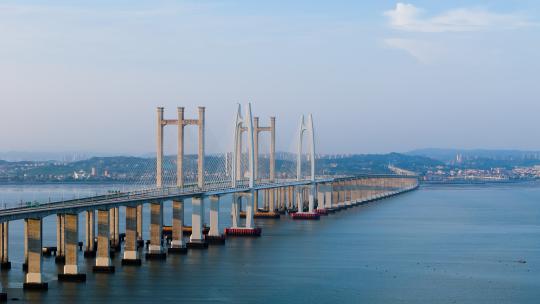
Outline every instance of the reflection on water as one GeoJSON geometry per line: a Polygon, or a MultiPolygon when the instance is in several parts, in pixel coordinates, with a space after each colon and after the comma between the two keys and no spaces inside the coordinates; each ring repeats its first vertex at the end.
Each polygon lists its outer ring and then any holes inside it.
{"type": "MultiPolygon", "coordinates": [[[[39,303],[72,303],[119,302],[144,303],[160,301],[247,303],[337,303],[537,303],[540,295],[540,189],[537,185],[504,185],[500,186],[429,186],[408,194],[334,214],[317,221],[293,221],[284,217],[280,220],[256,220],[263,229],[263,237],[255,239],[244,238],[228,239],[225,246],[214,246],[205,251],[190,251],[184,256],[168,256],[166,261],[144,261],[141,267],[120,266],[121,253],[112,260],[117,269],[115,274],[95,274],[91,273],[93,260],[80,257],[80,267],[88,276],[86,283],[58,283],[56,276],[61,267],[56,265],[53,258],[44,258],[44,278],[50,283],[48,292],[22,292],[23,229],[21,221],[12,222],[10,228],[10,256],[13,266],[11,271],[0,272],[0,279],[9,296],[39,303]]],[[[44,245],[54,245],[56,241],[55,218],[51,216],[44,219],[44,245]]],[[[44,198],[60,186],[24,186],[24,193],[44,198]]],[[[221,229],[230,223],[230,198],[221,199],[221,229]]],[[[23,186],[1,186],[1,198],[20,194],[23,186]]],[[[99,186],[84,186],[80,189],[70,185],[59,188],[65,192],[100,191],[99,186]]],[[[165,224],[171,225],[171,203],[165,205],[165,224]]],[[[83,218],[81,214],[80,237],[84,240],[83,218]]],[[[145,228],[148,228],[149,210],[145,208],[145,228]]],[[[186,205],[186,215],[191,213],[189,200],[186,205]]],[[[122,230],[125,224],[123,220],[119,223],[122,230]]],[[[146,229],[143,237],[149,238],[146,229]]],[[[121,208],[121,220],[125,212],[121,208]]]]}

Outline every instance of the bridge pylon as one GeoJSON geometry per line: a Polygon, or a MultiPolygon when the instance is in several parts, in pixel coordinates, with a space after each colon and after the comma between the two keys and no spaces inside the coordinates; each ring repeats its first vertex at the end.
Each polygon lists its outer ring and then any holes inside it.
{"type": "Polygon", "coordinates": [[[232,162],[231,185],[233,189],[238,186],[238,179],[242,178],[239,171],[241,168],[242,141],[242,132],[247,131],[248,157],[249,161],[248,172],[248,190],[244,193],[237,194],[233,198],[232,216],[233,218],[233,227],[225,229],[225,235],[250,236],[260,236],[261,232],[261,228],[256,228],[254,222],[254,201],[256,196],[255,183],[255,153],[254,128],[251,107],[249,102],[246,107],[246,116],[242,116],[241,106],[238,104],[235,120],[233,141],[234,139],[232,162]],[[242,201],[242,197],[246,197],[246,213],[245,226],[241,228],[239,222],[241,205],[242,201]]]}
{"type": "Polygon", "coordinates": [[[296,178],[298,182],[302,180],[302,154],[304,139],[304,135],[309,135],[309,149],[310,171],[310,178],[311,184],[303,187],[297,187],[297,212],[292,215],[292,219],[319,219],[319,213],[315,212],[314,207],[317,188],[315,182],[315,135],[314,131],[313,118],[311,114],[309,114],[307,124],[303,115],[301,116],[297,140],[297,174],[296,178]],[[304,190],[307,190],[308,202],[308,211],[304,212],[303,206],[304,200],[304,190]]]}
{"type": "Polygon", "coordinates": [[[198,109],[198,119],[184,119],[184,107],[178,107],[177,110],[178,119],[164,119],[164,107],[157,107],[157,145],[156,168],[156,186],[160,189],[163,185],[163,159],[164,155],[163,151],[164,137],[164,127],[167,125],[176,125],[178,130],[177,139],[178,137],[177,146],[177,176],[176,187],[184,187],[184,149],[185,145],[184,138],[184,128],[189,125],[197,126],[198,130],[198,146],[197,169],[197,186],[202,189],[205,183],[204,176],[205,139],[205,107],[199,106],[198,109]]]}

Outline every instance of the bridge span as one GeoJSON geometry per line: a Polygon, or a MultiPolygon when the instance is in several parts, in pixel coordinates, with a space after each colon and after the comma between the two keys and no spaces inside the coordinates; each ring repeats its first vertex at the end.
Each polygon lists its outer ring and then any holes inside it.
{"type": "Polygon", "coordinates": [[[259,237],[262,232],[254,220],[277,220],[282,216],[289,216],[298,220],[319,220],[322,216],[416,189],[419,185],[417,176],[396,174],[378,175],[325,176],[316,175],[315,137],[312,117],[301,121],[298,136],[298,149],[296,161],[296,172],[288,175],[282,172],[276,178],[275,155],[275,118],[271,119],[270,127],[260,127],[258,118],[253,120],[249,104],[244,117],[239,106],[236,117],[234,135],[234,151],[224,155],[224,171],[211,174],[219,177],[212,180],[204,180],[210,170],[205,166],[204,131],[204,108],[199,107],[199,118],[192,120],[184,119],[184,108],[178,108],[178,120],[167,120],[163,118],[163,108],[158,108],[157,149],[154,188],[112,193],[104,195],[10,208],[0,210],[0,265],[3,272],[12,268],[9,256],[9,222],[19,220],[24,220],[24,260],[23,269],[26,273],[23,285],[24,289],[48,289],[48,284],[42,279],[42,255],[54,252],[56,262],[64,264],[63,272],[58,274],[58,280],[84,282],[87,276],[78,268],[79,251],[84,247],[84,258],[94,259],[93,272],[115,273],[111,259],[115,252],[122,252],[122,266],[141,265],[143,253],[145,259],[166,259],[168,254],[184,254],[189,249],[198,250],[225,243],[227,238],[243,236],[259,237]],[[175,185],[168,185],[163,177],[163,128],[167,125],[176,125],[178,130],[178,152],[175,185]],[[188,125],[196,125],[198,129],[198,153],[196,182],[185,183],[183,128],[188,125]],[[269,171],[268,177],[258,176],[259,143],[258,132],[271,132],[271,145],[269,171]],[[42,219],[48,216],[57,216],[57,247],[44,247],[42,243],[42,219]],[[220,199],[226,195],[232,195],[231,227],[219,230],[220,199]],[[150,205],[150,240],[143,240],[143,205],[150,205]],[[163,227],[163,203],[172,200],[172,227],[163,227]],[[184,225],[184,204],[188,199],[192,206],[191,218],[192,226],[184,225]],[[79,242],[79,213],[85,213],[85,242],[79,242]],[[120,215],[119,208],[125,208],[125,232],[121,234],[119,230],[120,215]],[[303,158],[302,153],[303,138],[307,133],[309,146],[308,156],[303,158]],[[304,175],[302,166],[304,158],[309,162],[309,174],[304,175]],[[243,135],[247,138],[247,152],[243,153],[243,135]],[[209,220],[204,219],[206,206],[209,202],[209,220]],[[184,238],[184,233],[189,235],[188,242],[184,238]]]}

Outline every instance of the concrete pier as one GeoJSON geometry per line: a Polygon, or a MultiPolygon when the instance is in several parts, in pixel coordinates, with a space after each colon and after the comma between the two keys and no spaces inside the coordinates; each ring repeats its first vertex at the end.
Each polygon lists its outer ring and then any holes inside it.
{"type": "Polygon", "coordinates": [[[325,201],[324,199],[325,205],[325,209],[332,210],[334,210],[333,201],[334,197],[331,183],[330,185],[327,185],[324,193],[325,197],[325,201]]]}
{"type": "Polygon", "coordinates": [[[58,281],[73,281],[82,282],[86,281],[86,274],[79,272],[78,265],[78,214],[64,214],[64,238],[65,260],[64,270],[63,274],[58,274],[58,281]]]}
{"type": "Polygon", "coordinates": [[[320,214],[314,211],[314,192],[313,185],[308,186],[301,186],[296,188],[297,206],[297,212],[291,215],[292,219],[299,220],[316,220],[320,219],[320,214]],[[308,196],[308,211],[306,212],[302,211],[304,210],[305,197],[308,196]]]}
{"type": "Polygon", "coordinates": [[[241,196],[235,193],[233,196],[231,211],[232,222],[231,224],[232,228],[238,228],[240,223],[241,203],[241,196]]]}
{"type": "Polygon", "coordinates": [[[314,185],[312,185],[307,189],[308,191],[308,211],[309,213],[313,213],[314,211],[314,202],[315,198],[314,197],[316,189],[314,185]]]}
{"type": "Polygon", "coordinates": [[[95,257],[96,253],[95,242],[95,214],[94,210],[87,210],[85,216],[86,216],[85,229],[86,234],[85,237],[85,241],[86,245],[84,253],[84,257],[95,257]]]}
{"type": "Polygon", "coordinates": [[[258,203],[259,197],[259,192],[260,191],[256,190],[254,192],[254,207],[255,211],[258,211],[259,209],[259,201],[258,203]]]}
{"type": "Polygon", "coordinates": [[[44,282],[42,278],[41,268],[42,264],[42,220],[39,218],[29,218],[27,221],[27,234],[26,236],[28,240],[28,271],[25,276],[25,280],[23,285],[23,289],[29,289],[46,290],[48,287],[48,283],[44,282]]]}
{"type": "Polygon", "coordinates": [[[205,240],[203,236],[204,211],[204,201],[202,197],[192,197],[192,232],[189,243],[187,245],[188,248],[200,249],[204,249],[208,248],[208,244],[205,240]]]}
{"type": "Polygon", "coordinates": [[[289,210],[294,209],[295,205],[295,198],[294,191],[294,187],[290,186],[288,187],[287,188],[287,196],[288,208],[289,210]]]}
{"type": "Polygon", "coordinates": [[[220,234],[219,229],[219,196],[210,196],[210,228],[208,233],[206,237],[205,236],[206,241],[210,244],[225,244],[225,239],[224,235],[220,234]]]}
{"type": "Polygon", "coordinates": [[[126,232],[124,250],[122,262],[121,261],[122,265],[134,265],[138,266],[141,265],[141,260],[139,257],[139,253],[137,249],[137,206],[126,206],[126,232]]]}
{"type": "Polygon", "coordinates": [[[282,214],[283,213],[285,212],[285,200],[286,202],[285,195],[285,189],[284,187],[280,187],[279,189],[278,187],[278,212],[282,214]]]}
{"type": "Polygon", "coordinates": [[[22,270],[25,272],[27,272],[28,268],[28,219],[24,219],[24,235],[23,239],[24,247],[24,260],[22,266],[22,270]]]}
{"type": "Polygon", "coordinates": [[[173,209],[172,232],[172,238],[170,247],[168,249],[168,253],[176,253],[183,254],[187,253],[187,248],[184,242],[183,237],[184,213],[184,202],[181,200],[175,200],[172,204],[173,209]]]}
{"type": "Polygon", "coordinates": [[[56,255],[55,260],[56,263],[61,264],[65,262],[65,254],[64,256],[65,250],[65,218],[64,214],[57,214],[57,222],[56,220],[57,228],[57,251],[56,255]]]}
{"type": "Polygon", "coordinates": [[[319,185],[317,191],[317,209],[321,209],[319,210],[325,209],[325,189],[323,185],[319,185]]]}
{"type": "Polygon", "coordinates": [[[269,189],[268,192],[268,201],[269,199],[268,206],[268,211],[270,212],[274,212],[276,208],[275,207],[275,189],[269,189]]]}
{"type": "Polygon", "coordinates": [[[249,229],[253,229],[254,227],[254,209],[253,211],[254,203],[254,197],[255,197],[253,193],[255,191],[251,191],[250,193],[246,195],[247,197],[245,211],[246,209],[246,214],[245,227],[249,229]]]}
{"type": "Polygon", "coordinates": [[[119,234],[119,207],[117,207],[109,209],[110,215],[110,235],[111,249],[117,252],[121,250],[119,234]]]}
{"type": "Polygon", "coordinates": [[[225,229],[225,236],[260,236],[262,231],[261,228],[254,227],[254,214],[253,210],[254,202],[254,191],[249,191],[251,192],[237,193],[233,195],[232,212],[232,227],[225,229]],[[239,219],[240,217],[241,202],[244,197],[246,198],[246,214],[245,227],[240,227],[239,219]]]}
{"type": "Polygon", "coordinates": [[[112,265],[110,257],[110,244],[109,240],[110,218],[110,211],[105,209],[103,210],[98,210],[98,237],[97,252],[96,256],[95,265],[93,268],[93,272],[109,273],[113,273],[115,271],[115,267],[112,265]]]}
{"type": "Polygon", "coordinates": [[[151,220],[150,227],[150,244],[148,247],[148,251],[145,255],[146,259],[166,259],[166,254],[163,249],[162,242],[162,236],[163,222],[162,224],[163,216],[163,204],[160,202],[150,203],[150,213],[151,211],[150,220],[151,220]]]}
{"type": "Polygon", "coordinates": [[[5,270],[11,269],[11,263],[9,260],[9,249],[8,251],[9,245],[9,222],[4,222],[0,224],[0,269],[5,270]]]}
{"type": "Polygon", "coordinates": [[[144,246],[143,233],[143,205],[138,205],[137,208],[137,220],[136,225],[137,225],[136,229],[137,235],[137,245],[138,247],[142,247],[144,246]]]}

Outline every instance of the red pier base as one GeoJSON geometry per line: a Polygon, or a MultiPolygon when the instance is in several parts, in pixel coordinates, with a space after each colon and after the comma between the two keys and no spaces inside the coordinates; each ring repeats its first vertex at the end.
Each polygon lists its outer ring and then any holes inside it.
{"type": "Polygon", "coordinates": [[[308,212],[304,212],[298,213],[298,212],[291,215],[292,219],[297,220],[318,220],[320,219],[320,215],[318,213],[314,212],[310,213],[308,212]]]}
{"type": "Polygon", "coordinates": [[[262,228],[242,228],[238,227],[240,228],[226,228],[225,231],[225,235],[228,236],[245,236],[260,237],[262,232],[262,228]]]}
{"type": "Polygon", "coordinates": [[[327,209],[316,209],[315,212],[320,215],[323,215],[324,216],[329,214],[327,209]]]}

